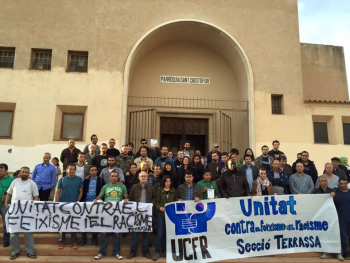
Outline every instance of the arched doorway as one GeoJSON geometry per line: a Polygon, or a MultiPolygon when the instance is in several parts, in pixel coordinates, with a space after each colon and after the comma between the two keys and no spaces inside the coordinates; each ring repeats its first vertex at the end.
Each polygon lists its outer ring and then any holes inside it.
{"type": "Polygon", "coordinates": [[[179,20],[162,24],[146,33],[134,47],[130,54],[125,68],[124,79],[122,133],[122,141],[130,140],[138,147],[140,138],[150,139],[154,138],[161,142],[182,136],[180,146],[188,134],[194,141],[201,136],[205,136],[201,143],[205,143],[205,151],[209,151],[213,142],[219,143],[221,151],[227,151],[232,147],[236,147],[242,150],[249,146],[253,148],[255,139],[254,133],[253,84],[252,70],[247,56],[242,48],[236,40],[226,32],[214,25],[200,21],[190,20],[179,20]],[[200,126],[207,119],[207,128],[204,135],[200,126]],[[200,84],[194,84],[195,81],[204,82],[200,84]],[[195,77],[189,80],[185,77],[195,77]]]}

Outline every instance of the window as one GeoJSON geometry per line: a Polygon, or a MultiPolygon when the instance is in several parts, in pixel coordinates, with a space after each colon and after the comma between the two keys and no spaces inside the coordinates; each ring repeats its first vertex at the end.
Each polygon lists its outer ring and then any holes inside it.
{"type": "Polygon", "coordinates": [[[0,68],[13,68],[14,64],[15,50],[15,48],[0,47],[0,68]]]}
{"type": "Polygon", "coordinates": [[[314,122],[314,137],[315,143],[329,143],[328,135],[327,122],[314,122]]]}
{"type": "Polygon", "coordinates": [[[271,95],[272,114],[283,114],[282,107],[282,101],[283,95],[271,95]]]}
{"type": "Polygon", "coordinates": [[[350,123],[343,123],[343,128],[344,140],[344,144],[350,144],[350,123]]]}
{"type": "Polygon", "coordinates": [[[13,121],[14,111],[10,110],[9,111],[3,110],[5,111],[0,111],[0,124],[1,122],[0,129],[0,138],[11,138],[12,136],[12,131],[13,121]]]}
{"type": "Polygon", "coordinates": [[[68,53],[68,62],[69,60],[68,71],[71,72],[87,72],[88,70],[88,52],[70,51],[68,53]]]}
{"type": "Polygon", "coordinates": [[[52,54],[52,50],[50,49],[32,49],[32,69],[39,70],[51,70],[51,64],[52,54]]]}
{"type": "Polygon", "coordinates": [[[84,114],[67,113],[63,113],[62,120],[62,124],[61,139],[73,139],[82,140],[83,135],[84,115],[84,114]]]}

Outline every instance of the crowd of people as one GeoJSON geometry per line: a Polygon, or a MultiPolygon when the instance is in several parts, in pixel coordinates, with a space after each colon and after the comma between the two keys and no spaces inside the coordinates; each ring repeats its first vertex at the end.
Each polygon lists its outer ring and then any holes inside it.
{"type": "MultiPolygon", "coordinates": [[[[150,148],[146,139],[140,139],[141,146],[135,154],[133,150],[134,145],[130,143],[123,145],[120,151],[115,148],[115,139],[110,139],[108,145],[104,143],[98,145],[98,137],[92,134],[91,141],[82,151],[76,148],[74,139],[69,140],[67,148],[62,151],[60,158],[52,158],[50,153],[44,153],[42,162],[35,166],[30,179],[30,167],[23,167],[12,176],[8,175],[8,165],[0,163],[0,191],[1,197],[0,210],[3,220],[9,207],[11,200],[32,200],[64,202],[96,202],[100,200],[107,202],[131,201],[154,204],[154,224],[156,239],[154,256],[150,255],[150,232],[143,232],[142,255],[155,261],[166,255],[165,204],[176,201],[210,199],[249,196],[296,194],[329,194],[333,196],[338,212],[341,236],[342,254],[335,255],[339,260],[350,259],[348,240],[350,236],[350,193],[348,186],[350,167],[340,164],[340,158],[334,157],[325,165],[322,173],[318,172],[314,163],[309,158],[307,150],[297,154],[296,160],[292,165],[288,164],[286,155],[279,150],[280,144],[278,140],[273,141],[271,151],[265,144],[261,149],[262,153],[257,158],[250,147],[244,151],[243,158],[239,158],[239,150],[233,147],[230,152],[220,152],[218,143],[214,143],[210,152],[204,157],[199,150],[192,151],[190,142],[186,141],[174,160],[173,155],[166,146],[150,148]],[[61,171],[60,160],[63,166],[61,171]]],[[[99,254],[94,257],[97,261],[106,255],[109,234],[113,236],[113,258],[122,259],[120,252],[120,239],[127,234],[111,233],[92,233],[91,242],[93,247],[98,247],[98,234],[100,234],[99,254]]],[[[19,255],[20,250],[18,233],[8,233],[4,223],[3,247],[12,246],[12,253],[10,259],[16,259],[19,255]]],[[[32,233],[25,233],[25,249],[29,258],[36,259],[32,233]]],[[[87,244],[87,233],[81,233],[80,242],[76,233],[71,233],[71,248],[76,249],[87,244]]],[[[139,233],[132,233],[132,243],[128,259],[135,257],[138,250],[139,233]]],[[[59,249],[65,248],[66,232],[61,232],[58,244],[59,249]]],[[[323,254],[320,258],[330,258],[331,254],[323,254]]]]}

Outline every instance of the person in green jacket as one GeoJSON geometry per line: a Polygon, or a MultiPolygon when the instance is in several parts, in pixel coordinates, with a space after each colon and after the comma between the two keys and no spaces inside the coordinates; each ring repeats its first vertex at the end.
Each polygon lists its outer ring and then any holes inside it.
{"type": "Polygon", "coordinates": [[[199,186],[202,192],[202,195],[203,199],[221,198],[220,197],[220,193],[218,189],[217,184],[213,181],[211,181],[211,172],[207,170],[203,176],[204,179],[198,182],[197,185],[198,186],[199,186]],[[209,194],[209,198],[208,196],[209,194]]]}
{"type": "MultiPolygon", "coordinates": [[[[3,222],[5,222],[5,216],[7,212],[7,210],[4,204],[8,188],[9,188],[14,178],[8,175],[8,168],[7,164],[1,162],[0,167],[0,212],[3,219],[3,222]]],[[[7,232],[5,223],[3,223],[3,247],[8,247],[10,244],[10,234],[7,232]]]]}
{"type": "Polygon", "coordinates": [[[164,176],[161,183],[161,187],[157,190],[156,209],[156,220],[157,224],[156,235],[156,240],[155,253],[152,259],[155,261],[159,259],[159,256],[166,257],[166,233],[165,216],[164,212],[166,203],[175,202],[175,189],[172,185],[172,180],[170,176],[164,176]]]}

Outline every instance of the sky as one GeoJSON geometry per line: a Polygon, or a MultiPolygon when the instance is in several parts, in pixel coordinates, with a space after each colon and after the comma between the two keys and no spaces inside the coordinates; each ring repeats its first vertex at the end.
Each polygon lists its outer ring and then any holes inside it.
{"type": "Polygon", "coordinates": [[[349,92],[350,94],[350,0],[298,0],[299,18],[300,42],[304,43],[323,44],[327,45],[344,46],[345,61],[347,70],[347,76],[349,92]]]}

